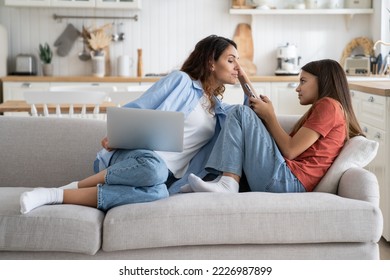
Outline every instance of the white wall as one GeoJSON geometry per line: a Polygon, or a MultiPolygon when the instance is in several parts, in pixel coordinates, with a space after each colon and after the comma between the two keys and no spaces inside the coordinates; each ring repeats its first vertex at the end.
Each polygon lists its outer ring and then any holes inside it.
{"type": "MultiPolygon", "coordinates": [[[[193,48],[195,43],[207,35],[216,34],[232,38],[237,24],[243,22],[252,24],[255,49],[255,56],[254,61],[258,69],[257,75],[272,75],[276,67],[275,51],[278,46],[289,42],[297,45],[302,58],[301,65],[311,60],[323,58],[331,58],[339,60],[346,44],[355,37],[362,36],[372,37],[373,21],[371,15],[357,15],[352,19],[349,30],[346,24],[345,17],[336,15],[318,15],[314,16],[304,15],[273,15],[262,16],[230,15],[229,11],[231,0],[142,0],[142,11],[137,11],[51,8],[26,8],[0,7],[0,23],[6,27],[9,35],[8,50],[9,70],[12,71],[14,57],[20,53],[31,53],[36,55],[39,43],[48,42],[51,46],[69,22],[81,30],[83,23],[87,26],[99,26],[113,21],[107,20],[94,20],[66,19],[61,22],[54,21],[52,17],[54,13],[64,15],[78,15],[131,16],[138,14],[139,18],[138,22],[130,21],[123,21],[126,37],[125,41],[113,43],[111,47],[110,55],[112,63],[113,74],[116,74],[115,68],[116,57],[123,54],[128,54],[133,57],[136,65],[137,48],[143,48],[144,73],[160,73],[167,72],[180,67],[183,61],[193,48]]],[[[55,75],[88,75],[91,70],[90,62],[81,62],[76,55],[82,50],[82,41],[78,40],[67,57],[54,56],[55,75]]],[[[133,75],[137,71],[134,64],[133,75]]],[[[118,19],[117,24],[122,23],[118,19]]]]}

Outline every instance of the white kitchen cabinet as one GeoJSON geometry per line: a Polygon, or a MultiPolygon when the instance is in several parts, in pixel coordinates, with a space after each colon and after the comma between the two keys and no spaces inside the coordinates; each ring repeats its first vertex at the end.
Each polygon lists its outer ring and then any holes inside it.
{"type": "MultiPolygon", "coordinates": [[[[251,84],[258,94],[268,96],[272,102],[275,110],[276,114],[297,115],[303,115],[309,108],[309,106],[303,106],[299,103],[298,94],[295,90],[298,84],[294,82],[256,82],[251,84]]],[[[238,83],[235,85],[225,85],[226,90],[224,96],[223,101],[227,103],[234,104],[243,104],[244,97],[243,92],[242,86],[238,83]]]]}
{"type": "MultiPolygon", "coordinates": [[[[225,85],[225,93],[224,93],[222,101],[231,104],[243,104],[244,100],[244,92],[240,84],[241,83],[238,83],[234,85],[225,85]]],[[[267,82],[262,82],[264,83],[252,83],[252,85],[257,93],[260,94],[270,96],[271,90],[271,83],[267,82]]]]}
{"type": "MultiPolygon", "coordinates": [[[[10,100],[24,100],[24,98],[23,94],[25,91],[34,90],[48,90],[49,88],[49,83],[33,82],[6,82],[4,83],[3,84],[3,102],[10,100]]],[[[11,116],[26,116],[30,115],[26,112],[13,112],[11,113],[4,113],[4,115],[11,116]]]]}
{"type": "Polygon", "coordinates": [[[222,102],[228,103],[231,104],[243,104],[244,98],[244,94],[241,85],[238,83],[234,85],[225,85],[225,93],[224,91],[222,102]]]}
{"type": "Polygon", "coordinates": [[[49,83],[33,82],[4,82],[3,85],[3,101],[14,100],[24,100],[23,93],[23,92],[31,90],[48,90],[50,85],[49,83]]]}
{"type": "Polygon", "coordinates": [[[15,6],[38,7],[66,7],[73,8],[71,7],[102,8],[107,8],[130,9],[141,9],[141,0],[5,0],[5,6],[15,6]]]}
{"type": "Polygon", "coordinates": [[[92,7],[92,8],[96,6],[96,0],[51,0],[51,6],[54,7],[92,7]]]}
{"type": "Polygon", "coordinates": [[[51,0],[5,0],[5,5],[8,6],[27,6],[42,7],[46,7],[50,6],[51,2],[51,0]]]}
{"type": "Polygon", "coordinates": [[[352,90],[351,92],[354,110],[358,120],[367,138],[378,142],[379,146],[377,154],[375,158],[366,168],[375,174],[378,180],[380,191],[380,208],[382,212],[384,221],[383,237],[390,242],[390,160],[390,147],[388,142],[387,132],[390,130],[389,123],[390,114],[388,113],[390,106],[390,97],[388,97],[352,90]]]}
{"type": "Polygon", "coordinates": [[[141,0],[96,0],[96,7],[99,8],[118,8],[123,9],[121,8],[134,9],[140,9],[141,7],[141,0]]]}
{"type": "Polygon", "coordinates": [[[311,106],[304,106],[299,103],[298,94],[296,91],[298,84],[297,82],[276,82],[271,84],[271,100],[273,103],[276,114],[299,115],[303,115],[311,106]]]}

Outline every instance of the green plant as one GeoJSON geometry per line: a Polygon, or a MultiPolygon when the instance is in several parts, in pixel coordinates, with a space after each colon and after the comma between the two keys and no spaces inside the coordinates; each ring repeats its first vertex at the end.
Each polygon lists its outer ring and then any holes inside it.
{"type": "Polygon", "coordinates": [[[39,44],[39,56],[42,62],[48,64],[50,64],[53,56],[53,53],[48,43],[43,44],[45,45],[39,44]]]}

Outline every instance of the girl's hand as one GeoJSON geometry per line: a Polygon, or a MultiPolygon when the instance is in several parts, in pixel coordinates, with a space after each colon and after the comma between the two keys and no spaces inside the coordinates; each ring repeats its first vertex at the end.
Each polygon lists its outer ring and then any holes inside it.
{"type": "Polygon", "coordinates": [[[105,136],[101,141],[101,143],[102,147],[108,151],[112,151],[113,149],[109,147],[108,140],[107,136],[105,136]]]}
{"type": "Polygon", "coordinates": [[[267,96],[261,95],[259,99],[251,97],[249,100],[250,104],[250,106],[257,115],[259,117],[266,122],[272,118],[276,117],[274,110],[273,105],[271,101],[267,96]]]}

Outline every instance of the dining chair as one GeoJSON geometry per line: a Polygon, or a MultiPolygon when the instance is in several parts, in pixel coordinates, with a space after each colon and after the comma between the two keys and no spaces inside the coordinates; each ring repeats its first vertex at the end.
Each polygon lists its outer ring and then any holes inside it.
{"type": "Polygon", "coordinates": [[[43,109],[42,115],[46,117],[53,116],[58,117],[62,117],[62,109],[67,108],[69,117],[77,117],[88,118],[88,113],[87,106],[93,106],[92,118],[98,119],[100,105],[107,99],[107,92],[97,91],[49,91],[26,91],[23,93],[27,104],[31,105],[31,116],[38,116],[37,105],[42,105],[43,109]],[[55,106],[55,114],[50,114],[49,109],[49,105],[55,106]],[[81,108],[79,112],[75,112],[75,108],[81,108]]]}

